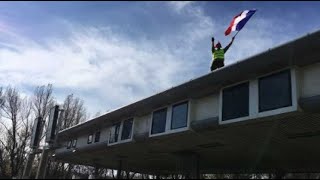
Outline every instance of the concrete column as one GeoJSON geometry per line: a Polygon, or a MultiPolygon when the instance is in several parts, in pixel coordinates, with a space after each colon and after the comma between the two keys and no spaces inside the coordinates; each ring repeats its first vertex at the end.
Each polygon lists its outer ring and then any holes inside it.
{"type": "Polygon", "coordinates": [[[185,179],[199,179],[200,177],[200,168],[199,163],[200,163],[198,154],[191,152],[184,152],[176,154],[177,160],[177,174],[181,173],[182,174],[187,178],[185,179]]]}
{"type": "Polygon", "coordinates": [[[32,165],[34,161],[35,155],[35,153],[33,152],[31,152],[28,157],[26,164],[26,165],[23,172],[22,179],[29,179],[31,175],[32,165]]]}
{"type": "Polygon", "coordinates": [[[46,170],[48,162],[49,154],[50,149],[48,149],[44,148],[42,153],[40,162],[37,172],[36,179],[45,179],[46,170]]]}
{"type": "Polygon", "coordinates": [[[94,169],[95,167],[94,172],[94,179],[98,179],[99,177],[99,168],[96,164],[95,166],[94,169]]]}
{"type": "Polygon", "coordinates": [[[122,159],[120,159],[119,161],[118,159],[118,164],[117,175],[117,179],[122,179],[122,175],[121,177],[122,171],[122,159]]]}
{"type": "Polygon", "coordinates": [[[284,171],[280,170],[279,170],[275,172],[275,179],[285,179],[283,178],[287,175],[286,174],[284,171]]]}
{"type": "Polygon", "coordinates": [[[194,179],[199,179],[200,177],[200,165],[199,167],[200,163],[199,165],[200,161],[199,156],[198,154],[194,154],[190,157],[191,169],[191,175],[190,173],[191,177],[189,178],[194,179]]]}
{"type": "Polygon", "coordinates": [[[195,170],[195,179],[200,179],[201,175],[200,177],[200,160],[199,155],[196,155],[196,158],[195,167],[196,165],[195,170]]]}

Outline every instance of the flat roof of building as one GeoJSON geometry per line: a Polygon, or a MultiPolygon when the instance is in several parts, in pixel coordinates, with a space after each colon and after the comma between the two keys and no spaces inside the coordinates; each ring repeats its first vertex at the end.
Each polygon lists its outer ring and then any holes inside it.
{"type": "Polygon", "coordinates": [[[240,81],[246,80],[274,71],[294,66],[300,67],[319,62],[320,42],[320,30],[315,32],[268,50],[253,56],[229,65],[202,76],[148,97],[131,104],[124,106],[88,121],[66,129],[59,132],[59,136],[66,136],[74,134],[80,131],[83,132],[89,127],[95,128],[104,125],[112,124],[125,118],[136,116],[144,115],[151,112],[156,108],[174,103],[185,99],[202,97],[219,91],[222,87],[233,84],[240,81]]]}

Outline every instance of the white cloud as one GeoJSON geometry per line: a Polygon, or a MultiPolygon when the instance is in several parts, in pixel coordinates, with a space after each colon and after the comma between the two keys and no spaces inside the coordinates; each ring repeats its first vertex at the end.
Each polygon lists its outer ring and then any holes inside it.
{"type": "Polygon", "coordinates": [[[90,90],[101,91],[101,95],[112,97],[117,101],[123,100],[126,95],[130,99],[135,97],[139,94],[130,94],[130,90],[131,86],[141,87],[141,94],[157,89],[161,89],[172,83],[170,76],[178,71],[179,61],[174,61],[174,57],[172,57],[163,52],[153,52],[149,49],[140,49],[138,44],[131,43],[118,37],[115,33],[103,33],[97,29],[93,28],[85,31],[81,30],[73,35],[67,40],[49,40],[46,48],[40,45],[34,46],[29,46],[25,44],[18,45],[19,52],[6,49],[0,49],[0,64],[1,84],[27,84],[33,86],[41,84],[52,83],[58,88],[85,89],[90,90]],[[164,64],[168,64],[165,68],[161,68],[164,64]]]}
{"type": "MultiPolygon", "coordinates": [[[[176,33],[168,34],[156,40],[149,40],[137,37],[135,40],[129,39],[109,27],[82,26],[63,20],[60,26],[70,32],[70,36],[64,39],[46,39],[45,44],[41,44],[16,33],[7,31],[0,36],[0,40],[5,38],[7,41],[0,41],[0,85],[4,86],[9,84],[19,86],[28,85],[29,87],[51,83],[60,91],[57,95],[59,103],[68,94],[72,93],[84,99],[91,114],[117,108],[176,85],[199,75],[199,68],[203,74],[208,72],[211,59],[211,46],[210,37],[214,34],[223,33],[225,29],[221,22],[215,21],[205,15],[201,7],[195,5],[191,2],[168,2],[177,14],[189,19],[176,33]],[[203,73],[203,69],[208,70],[203,73]]],[[[234,44],[226,55],[226,65],[263,50],[288,37],[283,37],[275,41],[269,26],[272,21],[258,19],[254,28],[248,28],[239,34],[234,44]]],[[[225,46],[230,38],[217,35],[225,46]]]]}
{"type": "Polygon", "coordinates": [[[178,12],[182,12],[180,11],[182,10],[187,6],[188,6],[192,3],[194,2],[192,1],[170,1],[169,3],[172,7],[172,8],[178,12]]]}
{"type": "Polygon", "coordinates": [[[65,26],[70,32],[70,37],[63,39],[47,39],[45,44],[40,44],[30,39],[23,37],[24,41],[15,41],[9,38],[10,42],[5,42],[7,47],[12,47],[17,50],[6,48],[0,48],[0,85],[23,85],[34,86],[52,83],[55,88],[65,90],[63,95],[57,94],[58,100],[72,92],[76,95],[82,97],[92,114],[98,111],[104,112],[108,109],[112,109],[122,106],[176,85],[194,77],[194,73],[192,69],[198,63],[192,60],[195,55],[191,48],[200,40],[206,37],[212,27],[210,20],[202,14],[199,8],[188,9],[188,11],[193,11],[191,21],[183,26],[183,31],[170,37],[160,37],[159,42],[138,39],[134,41],[126,39],[120,34],[107,27],[88,27],[76,25],[70,22],[64,21],[65,26]],[[186,41],[177,47],[173,47],[173,41],[186,41]]]}

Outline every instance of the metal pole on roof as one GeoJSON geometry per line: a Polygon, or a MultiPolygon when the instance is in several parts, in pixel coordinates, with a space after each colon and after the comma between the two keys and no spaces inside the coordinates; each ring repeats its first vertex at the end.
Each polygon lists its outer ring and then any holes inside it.
{"type": "Polygon", "coordinates": [[[38,117],[34,120],[34,124],[32,130],[32,134],[31,138],[30,145],[31,150],[28,156],[28,157],[27,161],[23,170],[23,173],[21,178],[25,179],[29,179],[31,174],[32,165],[34,161],[35,155],[35,154],[39,153],[39,146],[41,139],[42,134],[45,121],[41,118],[43,117],[38,117]]]}
{"type": "Polygon", "coordinates": [[[45,139],[48,144],[48,146],[45,146],[43,149],[41,156],[40,163],[38,167],[36,175],[36,179],[45,179],[46,171],[47,170],[49,157],[54,148],[55,145],[57,140],[57,137],[61,121],[62,121],[62,117],[64,110],[59,108],[59,106],[57,105],[53,107],[50,112],[48,124],[48,129],[46,135],[46,139],[45,139]]]}

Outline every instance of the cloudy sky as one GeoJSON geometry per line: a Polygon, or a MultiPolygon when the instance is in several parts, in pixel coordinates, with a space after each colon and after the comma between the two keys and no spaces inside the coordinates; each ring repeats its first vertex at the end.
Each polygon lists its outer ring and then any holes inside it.
{"type": "Polygon", "coordinates": [[[26,94],[31,94],[35,86],[53,83],[56,99],[61,102],[66,95],[73,93],[84,100],[90,113],[105,112],[136,101],[205,74],[209,73],[211,57],[211,36],[213,36],[225,46],[231,40],[231,36],[224,36],[224,32],[234,16],[247,9],[258,9],[256,13],[237,36],[233,45],[226,55],[226,65],[239,61],[273,47],[320,29],[320,2],[237,2],[0,2],[0,86],[13,85],[26,94]]]}

